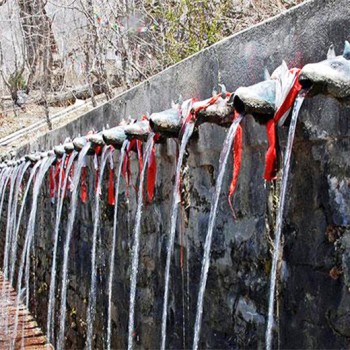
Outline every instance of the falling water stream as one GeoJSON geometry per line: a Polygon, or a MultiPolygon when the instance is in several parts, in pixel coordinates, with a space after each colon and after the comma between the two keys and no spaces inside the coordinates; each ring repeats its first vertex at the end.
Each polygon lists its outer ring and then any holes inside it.
{"type": "Polygon", "coordinates": [[[179,154],[176,168],[175,183],[173,190],[173,198],[171,216],[170,232],[168,245],[167,250],[166,269],[165,267],[164,297],[162,318],[161,339],[161,350],[165,350],[166,340],[167,312],[168,308],[169,283],[171,259],[173,254],[174,245],[178,212],[179,205],[180,201],[180,190],[181,170],[183,159],[187,144],[193,132],[194,128],[194,123],[187,123],[185,127],[184,133],[181,142],[180,150],[179,154]]]}
{"type": "Polygon", "coordinates": [[[11,168],[7,167],[3,167],[5,168],[1,169],[0,174],[0,198],[2,197],[2,193],[4,188],[4,181],[3,181],[5,177],[5,176],[9,170],[11,168]]]}
{"type": "Polygon", "coordinates": [[[283,215],[285,204],[285,200],[287,189],[290,165],[291,154],[294,140],[296,125],[299,113],[301,107],[305,97],[305,92],[301,91],[296,99],[294,104],[288,136],[287,144],[284,157],[284,161],[281,188],[279,201],[279,205],[277,213],[273,255],[272,266],[270,276],[269,306],[268,309],[268,320],[266,332],[266,349],[271,350],[272,342],[272,332],[274,320],[274,304],[276,284],[277,268],[278,260],[280,252],[280,246],[282,226],[283,215]]]}
{"type": "Polygon", "coordinates": [[[54,235],[54,245],[52,255],[51,275],[50,279],[49,300],[48,305],[47,328],[47,334],[48,342],[52,343],[54,339],[55,313],[55,308],[56,300],[55,296],[56,286],[57,264],[57,249],[58,245],[61,219],[62,212],[64,199],[66,192],[68,180],[72,166],[78,152],[73,151],[69,158],[68,162],[66,165],[66,154],[64,154],[62,158],[60,163],[59,174],[59,178],[57,190],[57,202],[55,222],[54,235]]]}
{"type": "Polygon", "coordinates": [[[39,195],[43,180],[49,168],[52,164],[55,158],[54,156],[47,158],[43,159],[38,174],[37,178],[35,180],[33,190],[33,197],[31,210],[28,222],[27,230],[26,235],[26,241],[24,251],[26,252],[25,263],[26,261],[25,270],[25,275],[26,297],[26,303],[25,303],[28,308],[29,304],[29,300],[30,290],[29,286],[30,272],[30,253],[34,236],[36,220],[37,204],[39,195]]]}
{"type": "MultiPolygon", "coordinates": [[[[13,236],[13,240],[11,249],[10,266],[10,271],[9,280],[11,285],[14,286],[13,283],[16,263],[17,247],[18,236],[20,227],[21,220],[23,215],[27,197],[30,189],[31,184],[38,169],[41,163],[41,161],[40,161],[36,163],[35,164],[31,170],[29,178],[26,187],[23,197],[21,207],[18,218],[16,222],[16,225],[14,229],[15,231],[13,236]]],[[[19,187],[18,190],[19,192],[19,187]]]]}
{"type": "Polygon", "coordinates": [[[131,266],[130,287],[130,296],[129,313],[128,336],[128,350],[132,350],[133,346],[134,319],[137,277],[138,272],[139,254],[140,238],[141,220],[143,204],[143,191],[145,174],[149,158],[152,148],[154,144],[154,133],[150,133],[147,141],[143,159],[144,159],[144,164],[140,176],[140,183],[138,191],[138,202],[136,216],[135,220],[134,235],[134,239],[132,251],[132,262],[131,266]]]}
{"type": "Polygon", "coordinates": [[[25,298],[27,308],[29,304],[29,281],[30,259],[30,252],[34,234],[35,229],[37,206],[38,199],[42,183],[46,173],[49,168],[54,160],[54,157],[48,157],[50,158],[45,158],[40,161],[40,166],[34,183],[31,209],[26,231],[24,244],[19,267],[17,283],[16,312],[14,332],[16,334],[17,330],[19,309],[19,305],[21,296],[22,286],[22,280],[25,267],[26,298],[25,298]]]}
{"type": "Polygon", "coordinates": [[[8,199],[7,221],[6,228],[5,239],[4,254],[3,271],[5,279],[8,279],[8,273],[9,253],[10,249],[9,249],[12,239],[12,234],[13,226],[12,228],[13,220],[13,213],[14,215],[13,206],[13,201],[15,186],[17,182],[17,177],[20,172],[25,164],[20,165],[15,167],[12,176],[11,174],[10,189],[8,199]]]}
{"type": "Polygon", "coordinates": [[[7,186],[10,179],[12,175],[15,170],[11,167],[12,168],[7,168],[7,171],[4,172],[4,176],[2,180],[2,187],[0,199],[0,219],[2,213],[5,196],[7,186]]]}
{"type": "Polygon", "coordinates": [[[60,320],[59,331],[56,348],[62,350],[64,349],[64,336],[65,332],[66,310],[67,289],[68,285],[68,273],[69,251],[76,211],[78,198],[80,177],[82,168],[85,162],[85,157],[91,145],[89,141],[83,148],[80,152],[73,176],[72,186],[71,190],[72,190],[69,214],[66,234],[66,238],[64,246],[64,253],[62,269],[61,295],[60,302],[61,302],[60,309],[60,320]]]}
{"type": "Polygon", "coordinates": [[[8,167],[5,167],[1,169],[0,172],[0,198],[2,197],[3,185],[3,179],[5,174],[8,170],[8,167]]]}
{"type": "Polygon", "coordinates": [[[114,211],[113,232],[110,263],[108,285],[108,303],[107,326],[107,350],[111,350],[111,319],[112,297],[112,289],[114,273],[115,247],[116,249],[116,238],[118,226],[118,206],[119,188],[121,173],[125,151],[130,141],[125,140],[122,146],[119,161],[119,166],[117,176],[115,191],[115,204],[114,211]]]}
{"type": "Polygon", "coordinates": [[[10,278],[12,284],[11,275],[11,269],[13,262],[15,258],[13,258],[12,253],[14,249],[18,249],[14,246],[17,246],[17,237],[16,233],[17,218],[18,202],[23,178],[25,173],[31,164],[30,161],[25,162],[27,163],[23,163],[23,165],[19,173],[15,186],[15,190],[13,204],[11,212],[12,218],[10,225],[11,225],[11,239],[9,249],[9,259],[8,264],[9,274],[8,278],[10,278]]]}
{"type": "Polygon", "coordinates": [[[212,201],[207,234],[204,249],[204,255],[203,257],[201,274],[199,290],[197,302],[197,308],[194,332],[193,347],[194,350],[198,350],[198,345],[200,334],[203,309],[203,303],[209,267],[210,261],[210,256],[212,237],[216,217],[219,198],[228,157],[231,151],[234,138],[238,126],[242,119],[242,115],[239,115],[233,122],[228,132],[224,142],[223,148],[220,155],[218,176],[216,181],[215,190],[212,201]]]}
{"type": "Polygon", "coordinates": [[[106,164],[108,158],[110,153],[113,149],[109,147],[104,147],[102,153],[101,157],[101,161],[99,169],[99,175],[95,197],[95,210],[93,232],[93,241],[91,253],[91,276],[89,298],[89,302],[87,312],[87,332],[86,349],[91,350],[92,348],[93,334],[94,326],[94,322],[96,310],[96,287],[97,267],[96,260],[97,240],[100,229],[100,197],[103,177],[106,164]]]}
{"type": "MultiPolygon", "coordinates": [[[[15,186],[19,172],[23,169],[24,164],[15,166],[12,175],[11,173],[10,189],[8,197],[8,201],[7,220],[5,238],[4,253],[3,272],[4,278],[8,280],[8,272],[9,252],[9,248],[11,240],[12,226],[11,227],[13,211],[12,204],[15,186]]],[[[5,301],[9,300],[9,292],[7,288],[5,282],[1,289],[1,300],[5,301]]],[[[1,313],[2,314],[4,329],[7,334],[8,331],[8,312],[1,313]]]]}

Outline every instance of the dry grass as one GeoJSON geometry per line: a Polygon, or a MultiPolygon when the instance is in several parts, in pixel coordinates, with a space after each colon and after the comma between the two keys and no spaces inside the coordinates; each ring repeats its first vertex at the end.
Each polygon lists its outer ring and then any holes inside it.
{"type": "MultiPolygon", "coordinates": [[[[223,35],[227,36],[256,24],[268,18],[285,11],[291,7],[303,2],[303,0],[232,0],[231,5],[227,7],[228,11],[220,20],[223,30],[223,35]]],[[[33,103],[28,103],[24,111],[18,108],[14,111],[10,101],[5,106],[6,113],[0,113],[0,139],[14,132],[24,128],[40,120],[45,120],[45,113],[44,108],[33,103]]],[[[54,127],[60,126],[77,117],[77,113],[60,118],[60,123],[54,123],[54,127]]],[[[50,107],[50,115],[54,115],[68,107],[50,107]]],[[[121,93],[121,88],[118,88],[114,90],[121,93]]],[[[102,101],[102,95],[98,100],[102,101]]],[[[46,131],[45,127],[41,130],[46,131]]],[[[32,135],[27,136],[32,138],[32,135]]]]}

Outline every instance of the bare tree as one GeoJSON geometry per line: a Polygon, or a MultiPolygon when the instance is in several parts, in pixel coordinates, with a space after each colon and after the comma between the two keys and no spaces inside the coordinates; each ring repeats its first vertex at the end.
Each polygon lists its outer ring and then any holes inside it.
{"type": "Polygon", "coordinates": [[[4,20],[3,27],[11,32],[0,37],[0,55],[1,63],[0,72],[2,83],[10,93],[15,105],[21,105],[21,96],[23,88],[31,97],[40,96],[35,101],[44,107],[44,112],[50,128],[49,114],[51,106],[66,106],[73,103],[78,99],[91,99],[95,107],[100,99],[94,97],[102,93],[108,101],[113,97],[113,87],[125,88],[130,87],[165,68],[206,47],[226,36],[260,21],[302,1],[298,0],[281,1],[277,0],[136,0],[0,0],[0,6],[7,9],[8,17],[0,12],[0,22],[4,20]]]}

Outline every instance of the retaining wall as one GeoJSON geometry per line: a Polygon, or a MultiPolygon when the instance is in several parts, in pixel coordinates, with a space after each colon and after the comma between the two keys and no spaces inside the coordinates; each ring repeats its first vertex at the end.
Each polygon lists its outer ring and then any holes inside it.
{"type": "MultiPolygon", "coordinates": [[[[350,293],[350,249],[350,206],[349,109],[326,97],[315,97],[304,102],[296,134],[284,226],[284,252],[278,308],[280,334],[274,338],[281,348],[345,348],[349,347],[350,293]],[[329,273],[334,267],[344,272],[336,279],[331,278],[329,273]]],[[[63,127],[43,136],[22,148],[20,154],[33,150],[51,148],[68,137],[86,133],[92,128],[100,129],[107,124],[115,126],[123,116],[135,117],[169,108],[171,101],[180,94],[185,98],[207,98],[219,83],[224,83],[229,91],[261,81],[265,66],[272,72],[284,59],[290,67],[298,67],[324,59],[331,42],[340,55],[345,39],[350,39],[350,0],[313,0],[259,25],[228,38],[170,68],[63,127]]],[[[201,348],[262,348],[264,344],[271,258],[267,236],[271,234],[266,220],[269,186],[265,188],[263,179],[264,155],[267,148],[265,130],[250,117],[243,120],[244,136],[243,163],[234,204],[238,219],[233,221],[227,201],[231,160],[225,177],[213,238],[212,254],[204,306],[201,348]]],[[[210,208],[210,204],[218,169],[218,161],[226,130],[218,126],[208,124],[200,126],[198,136],[189,142],[182,180],[183,204],[179,219],[179,235],[184,237],[185,267],[181,270],[179,238],[176,243],[172,268],[168,326],[168,346],[172,348],[191,347],[202,255],[210,208]]],[[[167,140],[166,144],[157,146],[158,169],[155,200],[143,209],[140,262],[136,304],[136,342],[139,348],[159,348],[166,248],[169,229],[171,198],[175,167],[176,140],[167,140]]],[[[93,201],[78,208],[70,254],[68,302],[67,348],[81,348],[84,342],[85,318],[90,277],[90,255],[93,217],[93,201]]],[[[113,347],[126,348],[129,295],[130,251],[137,196],[133,190],[127,200],[123,183],[120,201],[118,241],[113,296],[113,347]]],[[[35,251],[33,255],[34,272],[32,310],[45,326],[54,219],[54,208],[50,204],[48,192],[44,188],[38,212],[35,251]]],[[[102,347],[107,300],[106,285],[110,252],[113,209],[104,203],[102,207],[101,234],[99,240],[99,293],[97,305],[96,347],[102,347]]],[[[65,229],[68,209],[67,199],[61,227],[65,229]]],[[[133,180],[137,184],[137,165],[135,161],[133,180]]],[[[61,256],[65,233],[63,229],[60,245],[61,256]]],[[[90,199],[92,195],[93,173],[90,177],[90,199]]],[[[286,131],[281,130],[281,139],[285,141],[286,131]]]]}

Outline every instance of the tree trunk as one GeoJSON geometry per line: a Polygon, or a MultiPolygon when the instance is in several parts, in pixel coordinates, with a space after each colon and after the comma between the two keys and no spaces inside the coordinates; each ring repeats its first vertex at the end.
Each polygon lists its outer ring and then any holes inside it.
{"type": "Polygon", "coordinates": [[[89,84],[82,86],[78,87],[73,90],[57,93],[50,95],[46,96],[46,98],[42,97],[35,103],[42,105],[48,104],[48,106],[53,106],[57,107],[62,106],[68,106],[74,104],[77,99],[84,100],[91,98],[104,92],[101,88],[100,84],[95,83],[90,86],[89,84]]]}
{"type": "Polygon", "coordinates": [[[40,87],[42,83],[41,75],[44,73],[44,55],[48,54],[47,66],[48,68],[48,87],[50,88],[62,86],[63,77],[62,73],[58,71],[64,66],[62,62],[58,57],[58,50],[56,41],[52,29],[52,22],[45,9],[45,4],[44,0],[18,0],[18,4],[20,11],[21,24],[23,31],[26,54],[26,61],[30,72],[27,85],[27,89],[30,90],[34,87],[40,87]]]}

